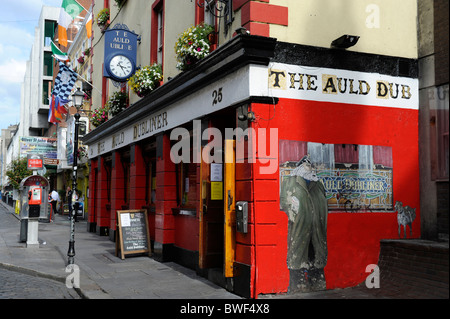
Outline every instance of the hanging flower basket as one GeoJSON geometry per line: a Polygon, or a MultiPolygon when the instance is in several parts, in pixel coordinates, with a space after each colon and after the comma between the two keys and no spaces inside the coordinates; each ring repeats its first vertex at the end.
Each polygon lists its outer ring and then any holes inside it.
{"type": "Polygon", "coordinates": [[[203,24],[192,27],[183,32],[180,37],[177,41],[175,47],[175,51],[177,58],[177,66],[176,66],[179,70],[184,71],[191,69],[198,60],[202,59],[207,56],[210,52],[210,43],[209,36],[214,30],[211,25],[203,24]]]}
{"type": "Polygon", "coordinates": [[[78,63],[83,64],[84,62],[84,56],[82,56],[77,59],[78,63]]]}
{"type": "Polygon", "coordinates": [[[146,95],[158,87],[163,78],[162,67],[158,64],[154,64],[150,66],[145,66],[135,72],[133,76],[129,78],[128,83],[130,87],[136,95],[137,94],[140,98],[146,95]]]}
{"type": "Polygon", "coordinates": [[[107,27],[110,16],[110,13],[109,8],[105,8],[101,10],[100,11],[97,15],[96,20],[97,24],[103,32],[107,27]]]}
{"type": "Polygon", "coordinates": [[[115,92],[109,99],[106,104],[106,108],[108,109],[110,115],[113,116],[117,115],[119,113],[124,110],[127,106],[128,99],[128,95],[124,92],[115,92]]]}
{"type": "Polygon", "coordinates": [[[90,119],[92,124],[97,127],[98,126],[102,124],[108,120],[108,110],[106,106],[102,106],[102,107],[95,109],[92,114],[90,119]]]}

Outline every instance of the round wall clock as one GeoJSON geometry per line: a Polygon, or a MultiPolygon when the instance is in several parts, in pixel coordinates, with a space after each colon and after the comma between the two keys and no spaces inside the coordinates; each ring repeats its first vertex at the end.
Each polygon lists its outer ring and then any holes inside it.
{"type": "Polygon", "coordinates": [[[111,75],[118,79],[119,80],[125,80],[127,79],[133,74],[134,68],[132,61],[127,57],[123,55],[116,55],[109,61],[109,65],[108,65],[111,75]]]}

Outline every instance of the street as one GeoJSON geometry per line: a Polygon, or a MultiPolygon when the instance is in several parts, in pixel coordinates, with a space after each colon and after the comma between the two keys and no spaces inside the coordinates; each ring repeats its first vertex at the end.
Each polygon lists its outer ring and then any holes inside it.
{"type": "Polygon", "coordinates": [[[64,283],[49,279],[22,273],[0,267],[0,299],[81,299],[74,289],[67,289],[64,283]]]}

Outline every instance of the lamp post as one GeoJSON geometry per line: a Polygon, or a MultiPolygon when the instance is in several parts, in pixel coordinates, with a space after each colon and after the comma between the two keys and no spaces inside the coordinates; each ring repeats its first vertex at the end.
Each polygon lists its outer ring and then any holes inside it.
{"type": "MultiPolygon", "coordinates": [[[[77,87],[77,91],[73,93],[73,103],[78,111],[74,115],[75,122],[74,129],[73,155],[73,160],[72,183],[72,191],[75,192],[77,188],[77,173],[78,151],[78,133],[80,121],[80,115],[78,112],[79,108],[83,105],[84,93],[77,87]]],[[[68,264],[74,264],[75,248],[75,244],[74,237],[75,233],[74,214],[77,214],[76,210],[72,210],[72,214],[70,216],[70,236],[68,254],[68,264]]]]}

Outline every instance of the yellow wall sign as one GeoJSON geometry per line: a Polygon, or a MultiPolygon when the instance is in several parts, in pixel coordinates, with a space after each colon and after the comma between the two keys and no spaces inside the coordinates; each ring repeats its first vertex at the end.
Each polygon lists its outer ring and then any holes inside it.
{"type": "Polygon", "coordinates": [[[223,182],[211,182],[211,200],[223,200],[223,182]]]}

